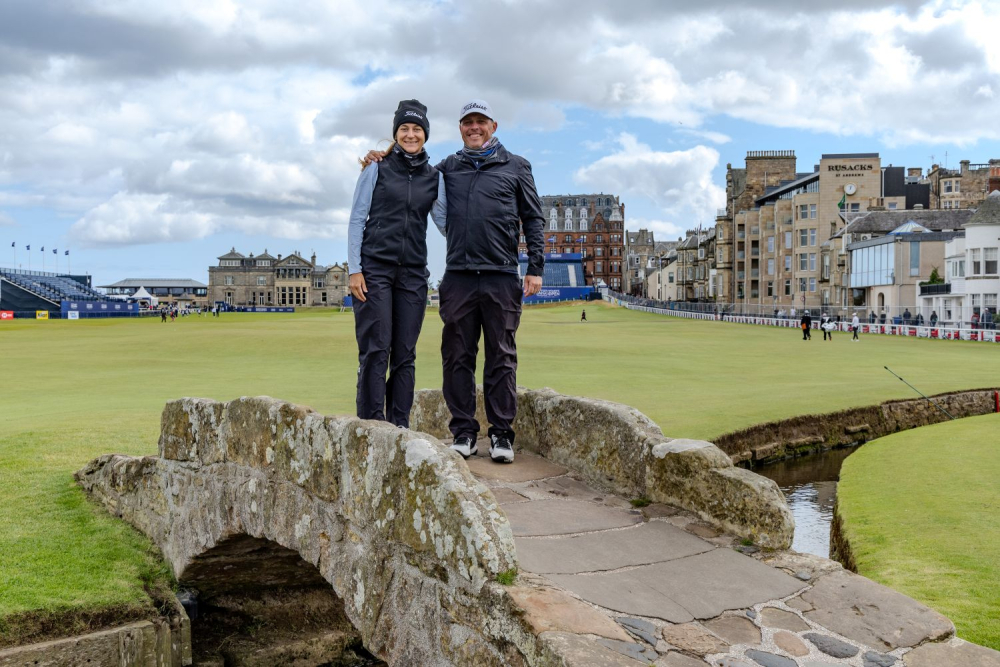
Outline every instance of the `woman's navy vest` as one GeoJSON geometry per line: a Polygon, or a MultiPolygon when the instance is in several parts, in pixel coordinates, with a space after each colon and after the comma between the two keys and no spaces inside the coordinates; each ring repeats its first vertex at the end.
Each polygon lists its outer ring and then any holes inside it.
{"type": "Polygon", "coordinates": [[[425,153],[421,159],[411,162],[397,152],[393,150],[379,165],[378,175],[364,232],[361,250],[362,264],[372,260],[379,262],[407,266],[426,266],[427,260],[426,236],[428,215],[437,197],[439,178],[437,171],[429,164],[425,153]]]}

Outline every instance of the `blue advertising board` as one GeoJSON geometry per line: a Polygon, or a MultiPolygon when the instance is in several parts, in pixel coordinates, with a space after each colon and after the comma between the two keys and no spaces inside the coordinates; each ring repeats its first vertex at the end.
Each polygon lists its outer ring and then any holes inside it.
{"type": "Polygon", "coordinates": [[[523,299],[523,302],[527,304],[553,301],[576,300],[586,300],[595,289],[591,286],[584,287],[542,287],[538,294],[523,299]]]}
{"type": "MultiPolygon", "coordinates": [[[[571,261],[576,262],[582,261],[583,257],[582,253],[545,253],[543,258],[547,261],[552,261],[567,262],[571,261]]],[[[519,253],[519,260],[523,262],[528,261],[529,257],[526,253],[519,253]]]]}
{"type": "Polygon", "coordinates": [[[70,312],[77,312],[79,318],[96,317],[136,316],[139,312],[139,305],[134,303],[124,303],[96,301],[61,301],[61,317],[66,318],[70,312]]]}

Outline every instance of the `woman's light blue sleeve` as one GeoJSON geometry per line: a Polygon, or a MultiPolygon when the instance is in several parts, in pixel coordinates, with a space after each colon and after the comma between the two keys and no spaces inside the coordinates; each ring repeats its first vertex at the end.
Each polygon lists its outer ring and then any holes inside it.
{"type": "Polygon", "coordinates": [[[372,195],[377,181],[378,169],[378,163],[372,162],[361,173],[356,184],[349,221],[348,234],[348,262],[349,274],[361,272],[361,249],[364,231],[371,205],[372,195]]]}
{"type": "Polygon", "coordinates": [[[446,236],[447,200],[443,173],[439,172],[438,196],[431,209],[431,217],[442,236],[446,236]]]}

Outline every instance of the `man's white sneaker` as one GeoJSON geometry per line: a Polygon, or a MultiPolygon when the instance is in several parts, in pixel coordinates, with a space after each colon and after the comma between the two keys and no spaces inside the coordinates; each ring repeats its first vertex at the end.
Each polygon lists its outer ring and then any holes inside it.
{"type": "Polygon", "coordinates": [[[463,436],[456,439],[451,446],[451,448],[463,456],[463,458],[467,459],[478,452],[478,448],[475,440],[470,437],[463,436]]]}
{"type": "Polygon", "coordinates": [[[514,453],[511,442],[507,437],[494,434],[491,437],[490,456],[493,461],[499,463],[512,463],[514,459],[514,453]]]}

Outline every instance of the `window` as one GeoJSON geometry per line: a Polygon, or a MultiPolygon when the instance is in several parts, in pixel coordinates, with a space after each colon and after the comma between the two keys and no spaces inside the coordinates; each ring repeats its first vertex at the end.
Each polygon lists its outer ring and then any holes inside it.
{"type": "Polygon", "coordinates": [[[808,205],[799,205],[799,219],[804,219],[808,218],[808,205]]]}
{"type": "Polygon", "coordinates": [[[809,229],[809,245],[813,246],[817,246],[817,229],[809,229]]]}
{"type": "Polygon", "coordinates": [[[769,297],[773,297],[774,295],[774,285],[773,281],[768,281],[767,284],[767,296],[769,297]]]}
{"type": "MultiPolygon", "coordinates": [[[[600,257],[604,256],[603,255],[603,248],[601,247],[596,247],[595,250],[595,256],[600,257]]],[[[636,258],[636,264],[640,263],[639,262],[639,258],[637,256],[636,258]]]]}
{"type": "Polygon", "coordinates": [[[984,260],[984,275],[997,275],[998,271],[998,248],[983,248],[984,260]]]}
{"type": "Polygon", "coordinates": [[[790,296],[791,294],[791,280],[787,278],[784,282],[784,295],[786,296],[790,296]]]}
{"type": "Polygon", "coordinates": [[[588,222],[586,217],[583,212],[581,212],[580,227],[580,231],[588,231],[588,222]]]}
{"type": "Polygon", "coordinates": [[[774,237],[772,236],[768,236],[767,239],[767,252],[772,253],[774,252],[775,245],[774,242],[774,237]]]}
{"type": "Polygon", "coordinates": [[[557,231],[558,229],[558,223],[557,219],[553,218],[550,219],[549,230],[552,231],[557,231]]]}
{"type": "Polygon", "coordinates": [[[520,235],[519,240],[520,243],[522,244],[526,243],[526,239],[524,235],[520,235]]]}
{"type": "Polygon", "coordinates": [[[792,231],[786,231],[784,235],[784,248],[788,249],[792,247],[792,231]]]}
{"type": "MultiPolygon", "coordinates": [[[[767,261],[767,275],[774,275],[775,269],[774,259],[770,257],[767,261]]],[[[769,296],[771,295],[769,292],[769,296]]]]}
{"type": "Polygon", "coordinates": [[[971,270],[970,275],[982,275],[981,249],[976,248],[970,251],[971,259],[971,270]]]}
{"type": "Polygon", "coordinates": [[[998,300],[998,296],[995,292],[991,294],[983,294],[983,304],[984,308],[989,309],[991,313],[995,314],[997,312],[998,300]]]}
{"type": "Polygon", "coordinates": [[[855,203],[850,203],[850,208],[848,209],[852,212],[859,212],[860,210],[860,203],[854,202],[855,203]]]}
{"type": "Polygon", "coordinates": [[[234,277],[232,276],[225,276],[224,280],[224,284],[227,285],[234,285],[234,277]]]}
{"type": "Polygon", "coordinates": [[[897,203],[895,202],[889,202],[888,205],[888,210],[897,210],[897,203]]]}
{"type": "Polygon", "coordinates": [[[565,243],[569,243],[573,241],[573,236],[567,233],[564,237],[564,241],[565,243]]]}
{"type": "Polygon", "coordinates": [[[813,292],[812,293],[816,292],[816,278],[809,278],[809,292],[813,292]]]}
{"type": "Polygon", "coordinates": [[[805,229],[800,229],[799,232],[800,239],[799,240],[799,246],[804,247],[808,245],[808,234],[809,230],[805,229]]]}
{"type": "Polygon", "coordinates": [[[704,259],[705,255],[705,248],[703,247],[699,247],[698,250],[698,258],[700,259],[704,259]]]}
{"type": "Polygon", "coordinates": [[[599,273],[603,272],[603,262],[601,261],[596,261],[595,264],[595,272],[599,273]]]}
{"type": "Polygon", "coordinates": [[[807,289],[808,283],[806,278],[799,278],[799,286],[798,288],[800,293],[805,293],[807,289]]]}
{"type": "Polygon", "coordinates": [[[816,271],[816,260],[817,256],[816,253],[809,253],[809,268],[808,270],[812,271],[816,271]]]}
{"type": "Polygon", "coordinates": [[[668,283],[673,284],[674,282],[674,273],[669,271],[668,276],[668,283]]]}
{"type": "Polygon", "coordinates": [[[943,181],[944,193],[947,194],[951,194],[953,190],[953,182],[950,180],[943,181]]]}
{"type": "Polygon", "coordinates": [[[573,225],[571,217],[567,217],[565,221],[564,231],[572,231],[573,229],[573,225]]]}
{"type": "Polygon", "coordinates": [[[799,270],[804,271],[808,270],[808,253],[799,253],[799,270]]]}
{"type": "Polygon", "coordinates": [[[792,256],[787,254],[784,258],[784,269],[787,273],[792,270],[792,256]]]}
{"type": "Polygon", "coordinates": [[[909,275],[912,277],[920,275],[920,243],[912,241],[909,244],[910,255],[909,260],[909,275]]]}
{"type": "Polygon", "coordinates": [[[257,279],[256,284],[259,286],[264,286],[267,284],[267,280],[266,276],[257,276],[257,279]]]}
{"type": "Polygon", "coordinates": [[[817,217],[817,204],[810,204],[809,207],[809,215],[810,219],[816,219],[817,217]]]}
{"type": "Polygon", "coordinates": [[[316,288],[320,288],[321,289],[325,287],[325,282],[323,278],[322,277],[318,277],[314,279],[314,285],[312,285],[316,288]]]}
{"type": "Polygon", "coordinates": [[[595,243],[603,243],[603,235],[598,234],[595,238],[595,243]]]}

